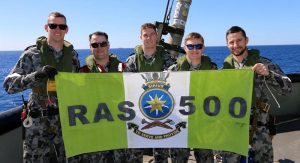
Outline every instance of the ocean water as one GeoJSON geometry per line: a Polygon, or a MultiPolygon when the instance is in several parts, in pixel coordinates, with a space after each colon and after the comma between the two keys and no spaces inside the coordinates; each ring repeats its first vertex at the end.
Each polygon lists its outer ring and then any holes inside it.
{"type": "MultiPolygon", "coordinates": [[[[288,74],[291,73],[300,73],[300,45],[269,45],[267,46],[249,46],[249,48],[255,48],[260,50],[262,56],[266,57],[270,59],[275,63],[279,65],[284,72],[288,74]]],[[[23,51],[0,51],[0,83],[2,84],[5,78],[9,73],[18,60],[22,52],[23,51]]],[[[2,86],[0,88],[0,112],[22,105],[22,100],[21,96],[24,95],[25,99],[27,99],[30,92],[30,90],[26,90],[26,91],[10,95],[5,92],[2,86]]],[[[217,64],[220,69],[223,63],[224,58],[229,54],[227,47],[223,46],[219,46],[217,47],[206,47],[205,52],[206,55],[210,56],[211,59],[217,64]]],[[[128,56],[133,52],[133,48],[119,48],[117,49],[111,49],[110,51],[118,56],[120,60],[125,61],[128,56]]],[[[81,66],[84,65],[84,60],[86,56],[90,54],[90,49],[80,49],[76,51],[79,53],[79,57],[81,64],[81,66]]]]}

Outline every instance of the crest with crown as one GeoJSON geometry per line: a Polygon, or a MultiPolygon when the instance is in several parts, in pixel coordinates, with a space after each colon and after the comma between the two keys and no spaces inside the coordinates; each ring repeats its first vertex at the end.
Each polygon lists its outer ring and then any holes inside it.
{"type": "Polygon", "coordinates": [[[153,89],[155,88],[167,90],[170,88],[170,84],[169,83],[168,84],[166,80],[169,76],[169,73],[167,72],[151,72],[147,73],[141,74],[142,78],[145,80],[145,84],[143,84],[142,88],[145,90],[153,89]]]}

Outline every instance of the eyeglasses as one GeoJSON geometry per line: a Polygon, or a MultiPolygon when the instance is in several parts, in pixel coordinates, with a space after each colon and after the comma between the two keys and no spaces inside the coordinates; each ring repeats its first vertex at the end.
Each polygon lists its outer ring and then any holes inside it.
{"type": "Polygon", "coordinates": [[[194,48],[198,49],[202,49],[203,48],[203,44],[188,44],[186,45],[189,50],[193,50],[194,48]]]}
{"type": "Polygon", "coordinates": [[[68,26],[65,24],[51,24],[53,23],[49,24],[48,25],[50,29],[56,29],[58,26],[60,30],[66,30],[68,26]]]}
{"type": "Polygon", "coordinates": [[[104,41],[100,43],[100,42],[91,43],[90,45],[94,48],[98,48],[99,46],[102,47],[106,47],[108,44],[108,42],[104,41]]]}

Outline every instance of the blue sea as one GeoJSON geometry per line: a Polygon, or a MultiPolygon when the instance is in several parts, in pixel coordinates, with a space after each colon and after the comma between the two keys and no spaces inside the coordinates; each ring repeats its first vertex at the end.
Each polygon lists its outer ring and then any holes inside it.
{"type": "MultiPolygon", "coordinates": [[[[255,48],[260,50],[262,56],[266,57],[270,59],[275,63],[279,64],[283,71],[288,74],[291,73],[300,73],[300,45],[269,45],[267,46],[249,46],[249,48],[255,48]]],[[[22,52],[23,51],[0,51],[0,58],[1,56],[0,65],[0,83],[2,84],[5,78],[9,73],[18,60],[22,52]]],[[[7,94],[1,86],[0,89],[0,112],[22,105],[22,100],[21,96],[24,95],[27,100],[30,90],[11,95],[7,94]]],[[[227,47],[223,46],[216,47],[206,47],[205,52],[215,63],[217,63],[218,67],[221,68],[223,63],[224,58],[229,54],[227,47]]],[[[128,56],[132,53],[133,49],[131,48],[120,48],[116,49],[111,49],[111,53],[116,54],[120,60],[125,61],[128,56]]],[[[80,49],[76,51],[80,54],[79,55],[81,65],[84,65],[84,60],[86,56],[90,54],[90,49],[80,49]]]]}

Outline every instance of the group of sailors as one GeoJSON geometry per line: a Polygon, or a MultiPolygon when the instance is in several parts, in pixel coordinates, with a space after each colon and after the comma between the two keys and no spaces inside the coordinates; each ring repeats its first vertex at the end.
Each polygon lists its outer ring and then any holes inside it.
{"type": "MultiPolygon", "coordinates": [[[[143,155],[144,149],[122,149],[83,154],[66,159],[61,130],[58,107],[58,100],[55,92],[51,92],[47,91],[47,84],[50,80],[54,80],[54,76],[59,72],[103,73],[110,72],[155,72],[168,70],[169,71],[187,71],[218,70],[217,66],[204,52],[205,46],[203,37],[198,32],[192,32],[187,35],[184,40],[184,50],[186,54],[176,58],[172,58],[164,48],[157,44],[158,37],[155,25],[151,23],[146,23],[141,26],[140,36],[142,44],[135,47],[133,54],[129,56],[125,63],[121,62],[117,57],[109,53],[110,45],[107,33],[98,31],[89,35],[89,39],[91,54],[85,60],[85,65],[81,67],[78,59],[78,55],[72,44],[64,40],[65,35],[68,31],[68,27],[66,18],[62,13],[56,12],[51,12],[48,17],[47,22],[44,27],[49,37],[42,36],[38,38],[35,45],[26,48],[16,65],[4,81],[4,88],[9,94],[23,91],[27,89],[32,89],[28,104],[23,108],[22,118],[25,128],[25,132],[23,161],[27,163],[32,162],[125,162],[133,163],[143,162],[143,155]]],[[[232,52],[224,60],[223,69],[239,69],[249,67],[255,72],[254,91],[254,102],[251,110],[250,133],[250,143],[253,154],[253,162],[273,162],[273,158],[272,137],[275,135],[273,121],[269,112],[269,98],[267,95],[267,86],[274,88],[278,94],[283,95],[287,94],[291,92],[291,81],[281,70],[278,65],[274,64],[268,59],[261,56],[258,50],[251,50],[247,48],[248,38],[244,30],[240,27],[236,26],[232,26],[226,33],[227,48],[232,52]]],[[[215,151],[208,149],[193,149],[195,158],[197,162],[241,162],[241,156],[232,152],[220,151],[215,151]]],[[[189,158],[191,150],[186,148],[180,148],[160,149],[153,149],[154,162],[168,162],[168,157],[173,162],[187,162],[189,158]]]]}

